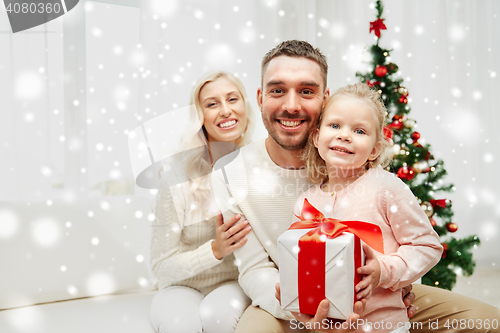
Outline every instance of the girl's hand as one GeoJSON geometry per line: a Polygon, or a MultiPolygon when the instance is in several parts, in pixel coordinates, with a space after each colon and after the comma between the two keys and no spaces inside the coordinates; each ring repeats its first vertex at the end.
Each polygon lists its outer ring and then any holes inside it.
{"type": "Polygon", "coordinates": [[[220,212],[216,218],[216,235],[215,239],[212,243],[212,250],[215,257],[220,260],[226,256],[232,253],[237,249],[241,248],[246,242],[247,238],[245,236],[252,230],[247,220],[240,223],[234,224],[241,219],[241,214],[236,214],[226,222],[223,222],[223,217],[220,212]]]}
{"type": "Polygon", "coordinates": [[[357,273],[364,275],[361,281],[357,284],[355,288],[356,292],[356,300],[360,300],[369,296],[373,290],[378,286],[380,279],[381,271],[380,264],[372,249],[364,243],[363,245],[363,249],[365,253],[366,265],[362,267],[358,268],[357,273]]]}

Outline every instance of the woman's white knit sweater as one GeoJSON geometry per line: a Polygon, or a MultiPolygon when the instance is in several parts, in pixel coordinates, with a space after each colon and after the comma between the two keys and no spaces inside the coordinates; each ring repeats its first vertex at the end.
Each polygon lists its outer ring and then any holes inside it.
{"type": "Polygon", "coordinates": [[[151,249],[151,265],[153,273],[158,280],[158,290],[169,286],[178,285],[194,288],[206,295],[219,286],[229,281],[236,281],[238,277],[238,271],[233,254],[227,256],[222,260],[218,260],[213,254],[211,245],[215,237],[216,220],[214,216],[208,219],[204,218],[200,210],[190,213],[193,202],[188,202],[189,192],[189,184],[185,183],[170,187],[166,185],[158,191],[156,204],[155,219],[152,226],[151,249]]]}

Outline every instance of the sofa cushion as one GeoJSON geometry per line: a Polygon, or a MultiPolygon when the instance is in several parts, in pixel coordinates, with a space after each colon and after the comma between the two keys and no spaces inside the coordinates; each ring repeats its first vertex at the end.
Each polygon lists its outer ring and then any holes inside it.
{"type": "Polygon", "coordinates": [[[140,293],[102,296],[66,301],[45,304],[0,311],[0,332],[18,333],[25,332],[50,333],[107,333],[111,332],[130,333],[155,333],[150,323],[149,314],[151,301],[156,291],[150,291],[140,293]]]}

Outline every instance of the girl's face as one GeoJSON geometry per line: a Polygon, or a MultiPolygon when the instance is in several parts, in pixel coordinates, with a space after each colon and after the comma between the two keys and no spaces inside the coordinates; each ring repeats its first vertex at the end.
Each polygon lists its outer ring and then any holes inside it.
{"type": "Polygon", "coordinates": [[[374,110],[368,103],[359,98],[346,96],[339,96],[328,106],[324,112],[322,121],[319,129],[314,135],[314,144],[318,150],[321,157],[325,160],[329,173],[333,172],[332,168],[349,169],[356,169],[360,168],[369,160],[374,160],[379,154],[383,144],[377,140],[377,132],[380,131],[378,121],[374,110]]]}
{"type": "Polygon", "coordinates": [[[246,128],[247,122],[245,103],[239,90],[233,82],[225,77],[220,77],[214,81],[206,83],[199,92],[199,101],[204,117],[204,125],[208,135],[209,142],[234,142],[239,138],[246,128]]]}

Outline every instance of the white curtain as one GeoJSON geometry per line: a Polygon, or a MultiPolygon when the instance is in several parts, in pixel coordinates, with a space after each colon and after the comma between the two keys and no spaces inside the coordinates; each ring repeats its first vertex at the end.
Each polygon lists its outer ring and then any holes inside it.
{"type": "MultiPolygon", "coordinates": [[[[374,42],[374,35],[369,33],[369,22],[375,19],[374,2],[365,0],[256,0],[250,1],[236,0],[149,0],[136,3],[137,7],[86,1],[79,4],[86,7],[86,37],[73,42],[86,53],[86,68],[69,73],[62,65],[69,54],[62,38],[64,17],[32,30],[38,33],[11,34],[6,12],[0,9],[0,99],[2,103],[0,123],[0,200],[45,200],[64,187],[71,160],[67,159],[69,119],[63,117],[69,107],[64,94],[68,75],[83,79],[84,103],[74,97],[73,111],[88,118],[81,165],[71,165],[72,172],[78,171],[88,188],[101,188],[104,195],[114,192],[98,186],[114,180],[116,193],[129,193],[132,175],[128,160],[126,133],[155,116],[187,105],[192,83],[207,70],[224,69],[235,72],[245,85],[259,119],[255,101],[256,88],[260,85],[260,62],[264,54],[283,39],[305,39],[321,49],[328,58],[329,66],[328,85],[333,90],[346,84],[356,82],[355,71],[365,71],[366,47],[374,42]]],[[[398,67],[410,94],[411,118],[416,119],[423,142],[431,143],[435,157],[443,159],[449,174],[446,180],[456,185],[454,194],[436,194],[436,198],[453,199],[458,238],[477,232],[483,244],[474,252],[480,266],[490,267],[496,263],[500,233],[500,178],[495,167],[500,159],[498,106],[500,62],[500,2],[493,0],[404,1],[388,0],[385,4],[384,18],[388,29],[382,32],[381,47],[392,48],[391,59],[398,67]]],[[[267,135],[258,118],[254,140],[267,135]]]]}

